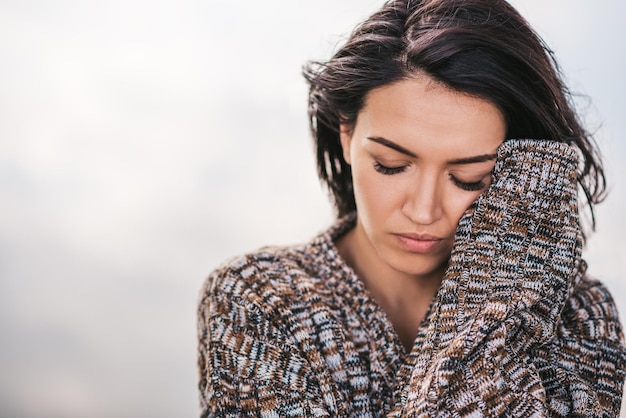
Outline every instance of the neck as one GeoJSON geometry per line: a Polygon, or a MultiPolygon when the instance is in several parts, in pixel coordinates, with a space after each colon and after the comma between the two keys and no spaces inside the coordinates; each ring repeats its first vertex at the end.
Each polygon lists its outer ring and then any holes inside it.
{"type": "Polygon", "coordinates": [[[405,349],[410,350],[417,331],[438,289],[445,271],[445,265],[437,270],[424,275],[416,275],[396,270],[381,260],[375,249],[370,243],[362,229],[357,226],[338,240],[336,244],[340,254],[365,285],[377,303],[386,314],[404,345],[405,349]]]}

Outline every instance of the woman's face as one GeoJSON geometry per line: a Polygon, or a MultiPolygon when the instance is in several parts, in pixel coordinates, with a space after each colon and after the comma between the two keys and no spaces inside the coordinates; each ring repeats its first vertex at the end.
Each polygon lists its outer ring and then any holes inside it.
{"type": "Polygon", "coordinates": [[[345,159],[351,165],[357,212],[357,224],[354,236],[359,240],[357,247],[374,249],[378,257],[376,261],[402,273],[418,276],[441,278],[450,255],[458,222],[465,211],[490,184],[497,148],[504,140],[506,128],[502,114],[495,106],[484,100],[453,91],[423,75],[371,90],[353,128],[341,126],[341,141],[345,159]]]}

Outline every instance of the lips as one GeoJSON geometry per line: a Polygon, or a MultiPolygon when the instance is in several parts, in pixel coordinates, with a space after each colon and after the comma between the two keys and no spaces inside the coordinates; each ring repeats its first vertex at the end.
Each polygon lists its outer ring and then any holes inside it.
{"type": "Polygon", "coordinates": [[[405,234],[394,234],[403,248],[410,252],[422,254],[428,253],[436,250],[443,241],[443,239],[427,234],[421,234],[407,233],[405,234]]]}

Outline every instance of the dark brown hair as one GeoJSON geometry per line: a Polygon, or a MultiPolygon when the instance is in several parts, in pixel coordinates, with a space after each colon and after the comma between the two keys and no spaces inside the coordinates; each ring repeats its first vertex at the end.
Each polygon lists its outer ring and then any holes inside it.
{"type": "Polygon", "coordinates": [[[310,86],[309,103],[310,123],[316,146],[318,175],[329,189],[339,217],[356,210],[350,167],[343,158],[339,136],[340,123],[353,128],[367,95],[372,89],[404,79],[421,72],[454,90],[487,100],[499,108],[507,124],[506,138],[545,139],[561,141],[576,146],[583,157],[578,180],[584,192],[594,226],[593,207],[603,199],[606,188],[603,166],[595,143],[590,133],[584,129],[574,108],[571,95],[561,78],[561,73],[552,52],[518,12],[504,0],[392,0],[356,28],[345,44],[326,62],[309,62],[304,69],[304,75],[310,86]]]}

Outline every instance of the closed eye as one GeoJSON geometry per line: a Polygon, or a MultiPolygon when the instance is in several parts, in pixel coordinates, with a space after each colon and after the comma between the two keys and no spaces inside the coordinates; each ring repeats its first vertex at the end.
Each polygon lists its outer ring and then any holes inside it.
{"type": "Polygon", "coordinates": [[[406,171],[405,170],[407,166],[391,167],[385,166],[380,163],[381,162],[376,161],[374,165],[375,170],[380,173],[386,175],[392,175],[400,173],[404,171],[406,171]]]}
{"type": "Polygon", "coordinates": [[[463,190],[468,191],[479,191],[483,189],[486,185],[486,183],[484,179],[474,182],[465,182],[461,181],[452,175],[450,175],[450,180],[458,187],[463,190]]]}

